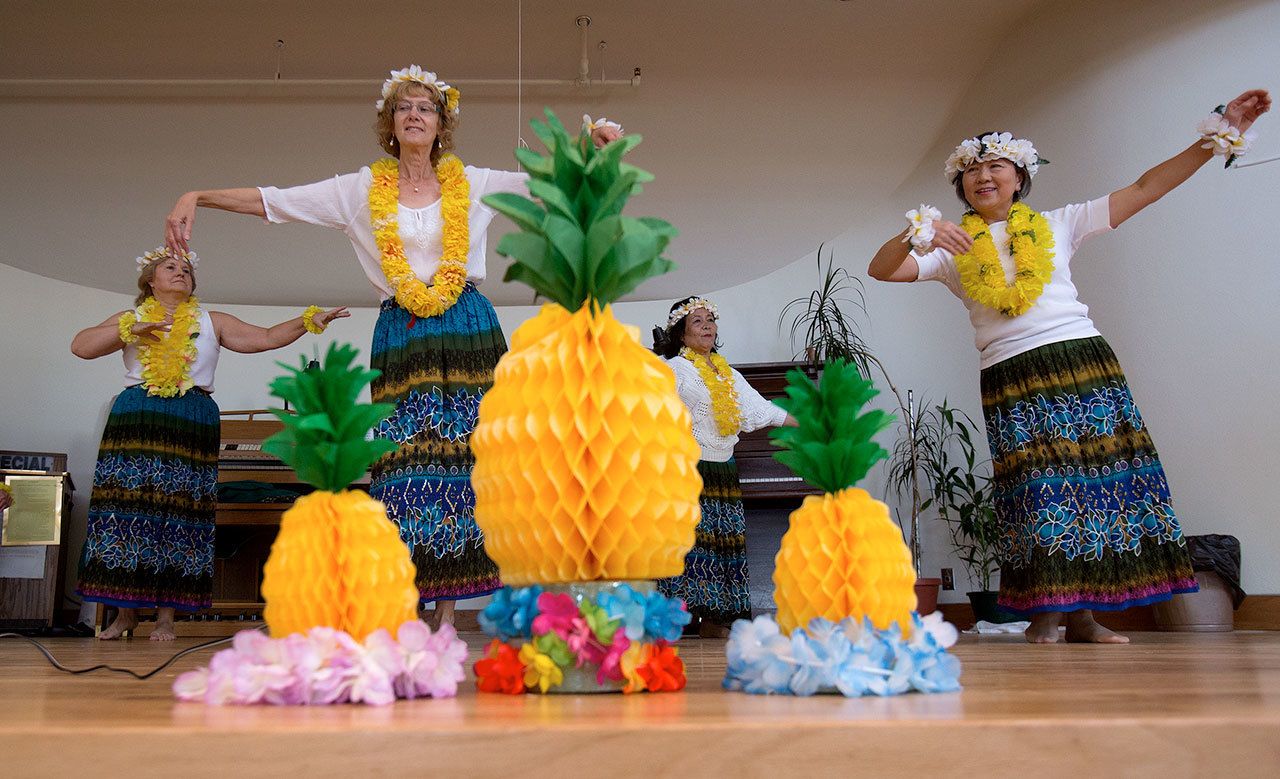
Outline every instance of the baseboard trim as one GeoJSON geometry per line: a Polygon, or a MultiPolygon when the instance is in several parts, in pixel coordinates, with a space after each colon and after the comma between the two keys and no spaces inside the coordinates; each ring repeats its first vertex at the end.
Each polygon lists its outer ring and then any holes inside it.
{"type": "MultiPolygon", "coordinates": [[[[1269,630],[1280,631],[1280,594],[1272,595],[1248,595],[1235,613],[1233,623],[1236,630],[1269,630]]],[[[1121,631],[1153,631],[1158,629],[1151,606],[1139,606],[1120,612],[1094,612],[1098,622],[1109,629],[1121,631]]],[[[971,605],[967,603],[945,603],[938,606],[945,619],[963,630],[972,627],[975,621],[971,605]]]]}

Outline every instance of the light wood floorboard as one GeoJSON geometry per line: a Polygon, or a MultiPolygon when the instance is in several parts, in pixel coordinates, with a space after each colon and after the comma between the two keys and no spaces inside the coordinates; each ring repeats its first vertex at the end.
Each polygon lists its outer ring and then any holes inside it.
{"type": "MultiPolygon", "coordinates": [[[[955,651],[964,664],[963,693],[872,699],[762,697],[722,692],[723,641],[691,640],[680,642],[691,680],[686,692],[669,694],[513,697],[476,693],[470,678],[457,699],[404,702],[388,707],[345,706],[308,708],[218,707],[174,703],[169,687],[177,673],[208,662],[210,652],[195,653],[147,683],[105,673],[71,677],[53,670],[33,647],[12,639],[0,639],[0,773],[6,776],[66,776],[98,766],[111,775],[245,775],[670,776],[881,776],[927,771],[962,776],[1064,775],[1257,776],[1280,773],[1280,632],[1239,632],[1227,634],[1134,633],[1131,646],[1028,646],[1018,637],[963,637],[955,651]]],[[[44,642],[71,668],[106,662],[146,671],[198,638],[167,644],[136,639],[123,642],[59,639],[44,642]]],[[[481,634],[466,634],[475,661],[486,639],[481,634]]]]}

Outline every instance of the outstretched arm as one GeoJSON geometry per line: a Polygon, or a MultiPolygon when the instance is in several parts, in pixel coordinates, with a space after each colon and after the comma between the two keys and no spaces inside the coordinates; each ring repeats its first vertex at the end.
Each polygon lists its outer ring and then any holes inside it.
{"type": "MultiPolygon", "coordinates": [[[[232,315],[221,312],[210,312],[220,344],[232,351],[243,353],[257,353],[282,347],[297,341],[306,331],[302,315],[269,328],[265,328],[247,323],[232,315]]],[[[335,319],[350,317],[345,306],[315,314],[312,322],[323,328],[335,319]]]]}
{"type": "Polygon", "coordinates": [[[249,188],[195,191],[189,192],[181,196],[166,219],[165,228],[165,243],[171,250],[188,252],[197,207],[207,207],[237,213],[265,217],[265,208],[258,188],[249,188]]]}
{"type": "MultiPolygon", "coordinates": [[[[1136,182],[1112,193],[1109,199],[1110,227],[1115,228],[1183,183],[1213,156],[1211,150],[1201,148],[1201,142],[1197,141],[1180,153],[1145,172],[1136,182]]],[[[1270,109],[1271,100],[1267,90],[1248,90],[1229,103],[1223,116],[1228,123],[1244,132],[1264,113],[1270,109]]]]}

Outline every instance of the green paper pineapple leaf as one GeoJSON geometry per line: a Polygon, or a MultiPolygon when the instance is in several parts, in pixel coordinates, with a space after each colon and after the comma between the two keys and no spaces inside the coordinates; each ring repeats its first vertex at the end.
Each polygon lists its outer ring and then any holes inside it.
{"type": "Polygon", "coordinates": [[[799,370],[789,371],[786,397],[773,401],[797,420],[798,426],[777,428],[770,432],[770,438],[783,450],[774,454],[775,458],[808,483],[826,493],[834,493],[852,486],[862,479],[876,462],[889,456],[886,450],[873,440],[874,435],[892,423],[894,417],[879,409],[860,413],[868,401],[878,393],[869,379],[864,379],[854,364],[842,359],[825,363],[819,385],[815,383],[799,370]]]}
{"type": "Polygon", "coordinates": [[[636,288],[643,281],[670,271],[676,265],[661,254],[678,231],[663,219],[626,217],[621,213],[629,197],[641,191],[643,183],[652,180],[652,175],[621,160],[641,140],[640,136],[624,136],[596,150],[586,128],[572,136],[548,108],[545,122],[534,120],[531,125],[548,152],[543,155],[528,149],[516,149],[516,157],[530,175],[528,187],[535,200],[512,193],[495,193],[482,198],[486,204],[513,220],[522,230],[503,237],[496,251],[514,260],[503,280],[521,282],[572,312],[591,301],[601,308],[636,288]]]}
{"type": "Polygon", "coordinates": [[[394,442],[383,439],[365,440],[370,428],[391,414],[395,407],[387,403],[362,404],[356,402],[362,389],[380,375],[379,371],[352,366],[359,351],[352,346],[331,344],[320,370],[308,370],[305,356],[297,368],[281,363],[291,373],[273,380],[270,393],[293,404],[296,414],[276,408],[271,411],[286,427],[268,438],[262,444],[263,450],[279,458],[295,470],[301,480],[321,490],[339,492],[361,477],[371,463],[398,447],[394,442]]]}

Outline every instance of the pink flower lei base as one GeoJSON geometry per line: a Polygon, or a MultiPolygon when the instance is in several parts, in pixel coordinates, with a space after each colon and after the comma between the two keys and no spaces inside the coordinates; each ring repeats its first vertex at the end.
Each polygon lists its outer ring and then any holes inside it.
{"type": "Polygon", "coordinates": [[[258,629],[237,632],[231,648],[215,653],[208,667],[181,674],[172,687],[178,700],[214,704],[320,705],[342,703],[386,705],[400,699],[454,697],[463,678],[467,647],[448,623],[433,631],[424,623],[415,619],[400,626],[394,639],[385,628],[371,633],[362,644],[345,632],[322,626],[274,640],[258,629]]]}

